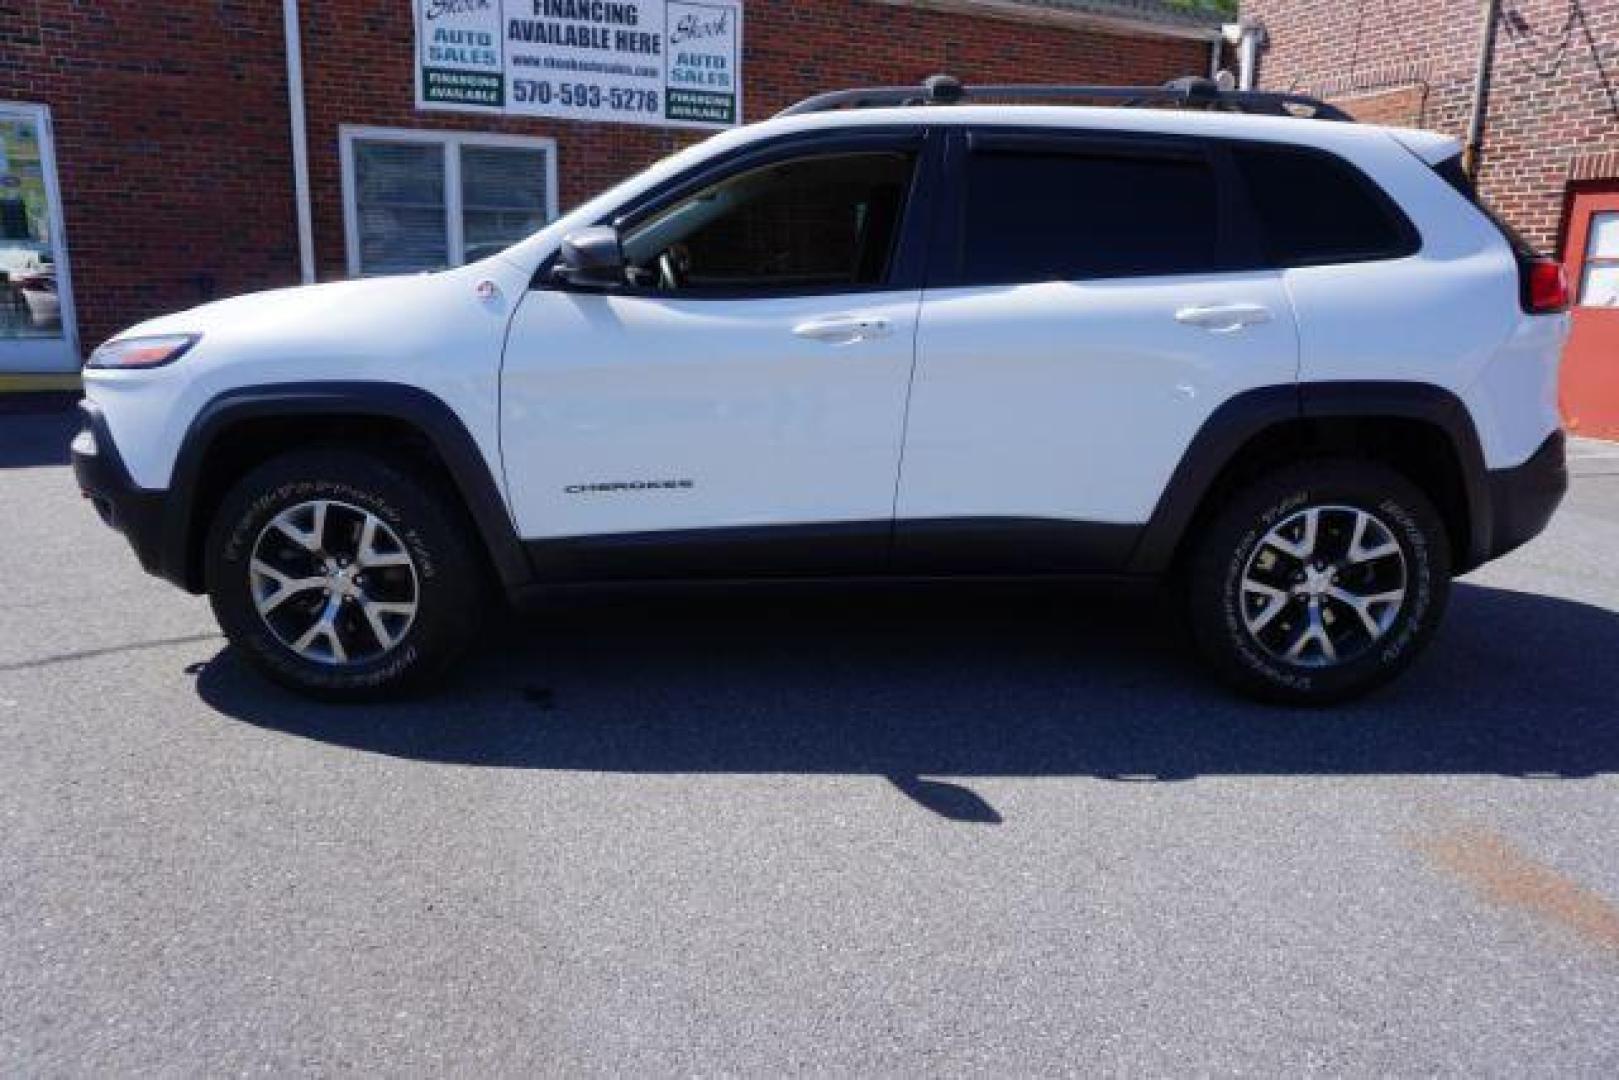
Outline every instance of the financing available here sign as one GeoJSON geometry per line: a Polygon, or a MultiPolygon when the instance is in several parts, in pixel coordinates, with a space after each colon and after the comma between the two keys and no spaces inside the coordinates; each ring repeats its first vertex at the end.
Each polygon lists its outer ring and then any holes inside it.
{"type": "Polygon", "coordinates": [[[742,0],[414,0],[417,47],[416,105],[420,109],[466,111],[681,127],[727,127],[739,123],[742,115],[742,0]]]}

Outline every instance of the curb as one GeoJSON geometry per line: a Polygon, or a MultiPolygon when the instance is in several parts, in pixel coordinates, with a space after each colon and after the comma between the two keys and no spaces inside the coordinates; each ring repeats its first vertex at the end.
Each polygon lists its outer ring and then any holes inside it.
{"type": "Polygon", "coordinates": [[[78,373],[48,374],[12,374],[0,373],[0,415],[64,411],[72,408],[82,394],[82,383],[78,373]]]}
{"type": "Polygon", "coordinates": [[[68,373],[34,374],[16,374],[0,373],[0,394],[44,392],[79,392],[82,387],[82,381],[78,372],[68,373]]]}

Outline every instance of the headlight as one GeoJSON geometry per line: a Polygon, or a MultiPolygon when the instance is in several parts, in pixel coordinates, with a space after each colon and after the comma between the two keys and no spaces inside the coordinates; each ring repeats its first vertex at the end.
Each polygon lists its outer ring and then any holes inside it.
{"type": "Polygon", "coordinates": [[[178,334],[116,340],[105,343],[94,351],[86,366],[93,369],[149,369],[172,363],[185,353],[201,338],[198,334],[178,334]]]}

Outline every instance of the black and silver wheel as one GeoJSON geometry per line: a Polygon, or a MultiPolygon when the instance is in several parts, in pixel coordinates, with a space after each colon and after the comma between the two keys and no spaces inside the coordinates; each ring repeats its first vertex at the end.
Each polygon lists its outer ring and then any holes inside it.
{"type": "Polygon", "coordinates": [[[1298,704],[1324,704],[1358,696],[1391,679],[1415,658],[1437,627],[1449,587],[1449,540],[1428,497],[1398,473],[1374,463],[1344,460],[1303,463],[1266,476],[1238,495],[1195,536],[1188,589],[1191,621],[1199,648],[1216,672],[1243,691],[1270,700],[1298,704]]]}
{"type": "Polygon", "coordinates": [[[418,571],[410,553],[393,529],[374,512],[332,498],[301,501],[281,512],[264,527],[254,544],[248,570],[254,604],[259,616],[284,647],[314,663],[337,666],[365,663],[380,659],[399,645],[414,624],[420,603],[418,571]]]}
{"type": "Polygon", "coordinates": [[[414,689],[443,670],[464,643],[481,578],[459,520],[443,498],[406,479],[383,459],[334,449],[279,457],[245,476],[226,497],[207,542],[208,587],[217,617],[231,640],[267,675],[300,691],[333,698],[371,698],[414,689]]]}

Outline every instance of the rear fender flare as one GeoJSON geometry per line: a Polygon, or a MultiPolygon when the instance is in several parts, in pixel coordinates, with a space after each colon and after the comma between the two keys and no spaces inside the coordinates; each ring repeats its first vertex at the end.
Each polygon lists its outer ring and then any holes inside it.
{"type": "Polygon", "coordinates": [[[1407,419],[1431,424],[1445,432],[1455,454],[1462,478],[1470,550],[1457,556],[1458,568],[1469,568],[1484,562],[1491,548],[1492,530],[1488,473],[1476,429],[1462,401],[1449,390],[1430,384],[1409,382],[1359,381],[1318,383],[1262,388],[1236,395],[1214,411],[1189,444],[1158,503],[1130,560],[1130,573],[1155,576],[1170,571],[1184,535],[1211,489],[1245,446],[1272,427],[1298,419],[1407,419]]]}

